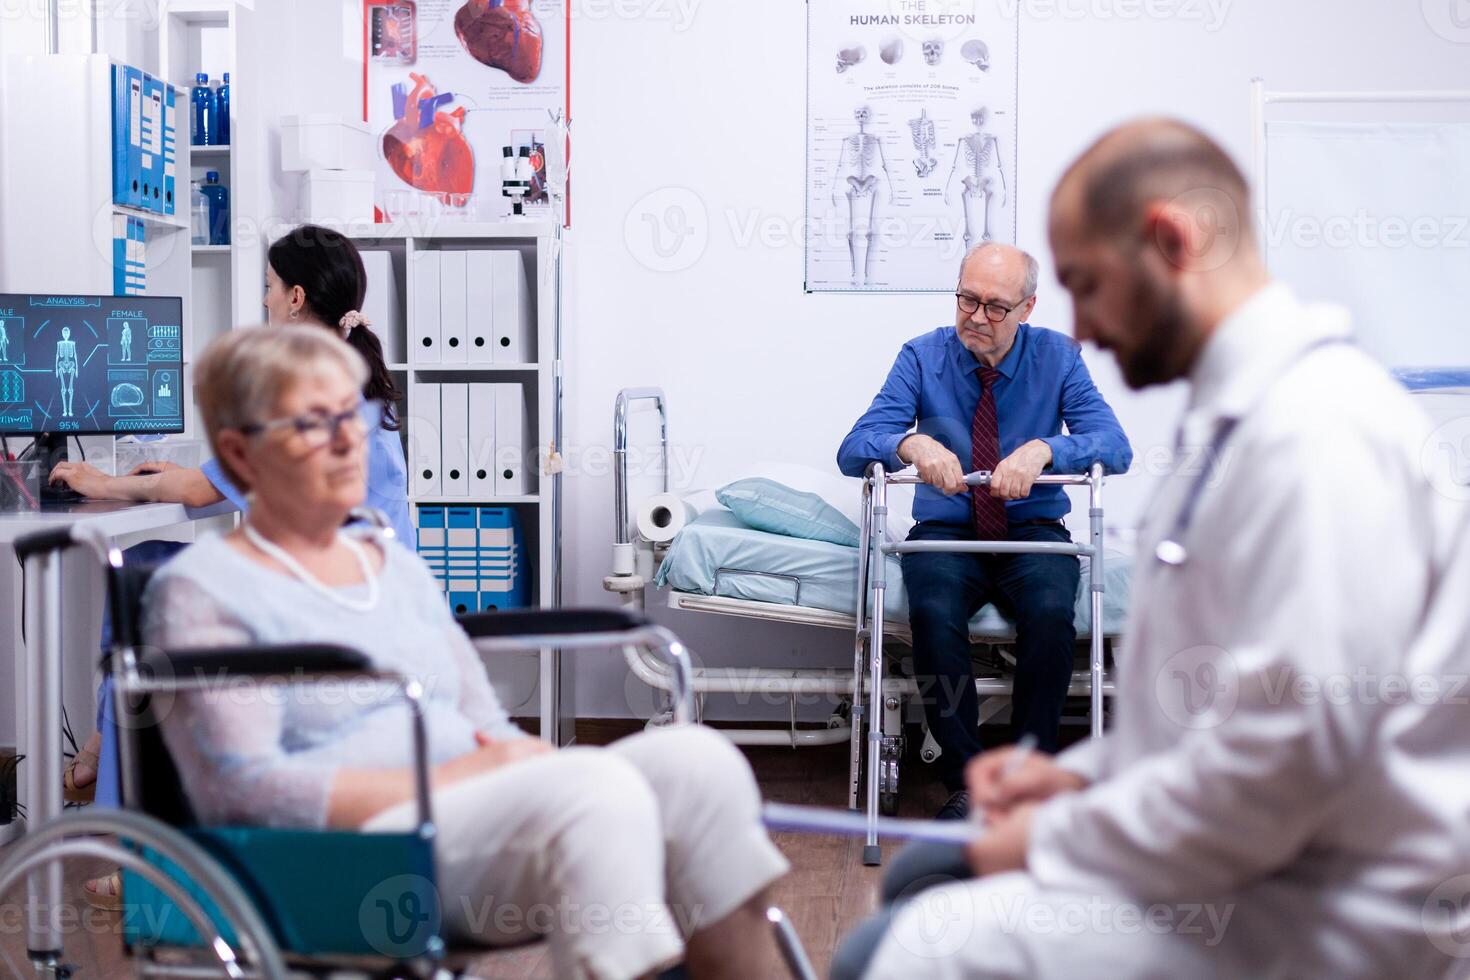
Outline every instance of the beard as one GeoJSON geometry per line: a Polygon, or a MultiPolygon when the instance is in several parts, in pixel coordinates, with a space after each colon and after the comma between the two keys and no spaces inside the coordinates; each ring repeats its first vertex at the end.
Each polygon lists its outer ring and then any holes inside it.
{"type": "Polygon", "coordinates": [[[1119,366],[1127,385],[1136,390],[1155,385],[1167,384],[1183,374],[1184,349],[1189,335],[1189,320],[1179,291],[1150,278],[1146,272],[1139,277],[1134,293],[1133,307],[1141,330],[1138,343],[1125,355],[1118,355],[1119,366]]]}

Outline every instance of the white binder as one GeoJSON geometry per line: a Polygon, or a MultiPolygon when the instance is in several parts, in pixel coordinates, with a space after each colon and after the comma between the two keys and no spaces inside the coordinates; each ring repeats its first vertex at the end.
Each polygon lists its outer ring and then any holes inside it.
{"type": "Polygon", "coordinates": [[[405,362],[404,337],[401,296],[392,253],[385,250],[362,249],[360,254],[364,264],[367,287],[362,313],[370,319],[372,332],[377,335],[382,345],[384,361],[390,364],[405,362]]]}
{"type": "Polygon", "coordinates": [[[495,472],[496,468],[496,391],[494,385],[482,383],[468,384],[468,450],[470,494],[478,498],[494,496],[496,492],[495,472]]]}
{"type": "Polygon", "coordinates": [[[468,362],[486,364],[494,361],[495,339],[493,326],[494,300],[494,251],[482,250],[467,251],[467,312],[468,362]]]}
{"type": "Polygon", "coordinates": [[[508,249],[492,251],[494,298],[492,320],[494,331],[493,360],[498,363],[516,364],[531,363],[537,359],[531,343],[531,325],[529,295],[524,265],[519,251],[508,249]]]}
{"type": "Polygon", "coordinates": [[[466,274],[467,270],[466,253],[461,250],[442,251],[440,277],[440,304],[441,342],[440,358],[443,363],[465,363],[467,358],[466,313],[466,274]]]}
{"type": "Polygon", "coordinates": [[[426,251],[414,253],[412,279],[413,313],[412,317],[413,341],[409,360],[414,363],[439,363],[441,359],[440,292],[441,252],[426,251]]]}
{"type": "Polygon", "coordinates": [[[440,386],[435,383],[412,382],[410,386],[410,417],[408,421],[408,457],[413,493],[417,496],[438,496],[441,492],[441,411],[440,386]]]}
{"type": "Polygon", "coordinates": [[[446,496],[469,496],[468,422],[468,386],[464,383],[443,383],[441,387],[443,472],[442,493],[446,496]]]}
{"type": "Polygon", "coordinates": [[[531,493],[527,458],[532,449],[528,424],[528,416],[524,386],[518,383],[495,384],[495,459],[496,463],[495,476],[496,496],[522,495],[531,493]]]}

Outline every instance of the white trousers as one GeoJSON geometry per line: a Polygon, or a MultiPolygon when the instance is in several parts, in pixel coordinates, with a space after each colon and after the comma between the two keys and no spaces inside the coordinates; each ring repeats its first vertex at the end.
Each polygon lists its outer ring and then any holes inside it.
{"type": "MultiPolygon", "coordinates": [[[[575,747],[517,763],[450,786],[433,794],[440,903],[446,929],[452,938],[501,946],[544,935],[550,941],[555,976],[562,978],[630,978],[661,969],[680,960],[687,936],[734,911],[790,868],[760,823],[760,795],[747,761],[728,739],[701,725],[642,732],[603,748],[575,747]]],[[[401,832],[415,826],[416,806],[411,800],[373,817],[363,828],[365,832],[401,832]]]]}

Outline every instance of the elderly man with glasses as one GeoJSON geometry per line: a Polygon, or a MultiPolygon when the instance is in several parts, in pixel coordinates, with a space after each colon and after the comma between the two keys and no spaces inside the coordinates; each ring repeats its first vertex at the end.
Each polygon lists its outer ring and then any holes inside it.
{"type": "MultiPolygon", "coordinates": [[[[961,265],[955,322],[905,343],[879,394],[843,441],[836,459],[846,475],[859,476],[876,460],[894,471],[913,465],[924,482],[915,497],[911,540],[1071,541],[1062,519],[1071,508],[1062,486],[1032,486],[1042,472],[1081,473],[1099,460],[1111,473],[1127,470],[1133,454],[1115,415],[1095,387],[1075,340],[1025,322],[1035,306],[1038,268],[1034,257],[1009,245],[985,243],[968,252],[961,265]],[[963,475],[980,469],[994,473],[988,488],[967,488],[963,475]]],[[[982,605],[992,601],[1015,622],[1017,635],[1012,717],[1015,736],[1032,735],[1041,749],[1055,751],[1061,714],[1071,676],[1076,637],[1074,610],[1080,571],[1076,557],[1045,554],[929,553],[905,553],[901,565],[908,596],[916,678],[930,731],[941,748],[940,776],[951,794],[938,817],[961,818],[968,814],[964,764],[982,750],[967,623],[982,605]]]]}

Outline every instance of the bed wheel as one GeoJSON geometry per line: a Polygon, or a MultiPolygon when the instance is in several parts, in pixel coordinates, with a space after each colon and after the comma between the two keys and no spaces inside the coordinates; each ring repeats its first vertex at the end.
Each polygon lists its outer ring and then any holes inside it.
{"type": "Polygon", "coordinates": [[[892,817],[898,814],[898,793],[881,793],[879,803],[880,815],[892,817]]]}
{"type": "Polygon", "coordinates": [[[882,741],[880,751],[879,812],[886,816],[896,816],[898,811],[900,783],[900,764],[904,745],[902,736],[885,736],[882,741]]]}

